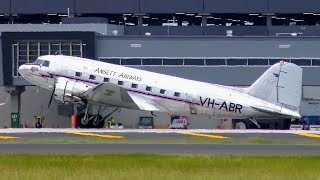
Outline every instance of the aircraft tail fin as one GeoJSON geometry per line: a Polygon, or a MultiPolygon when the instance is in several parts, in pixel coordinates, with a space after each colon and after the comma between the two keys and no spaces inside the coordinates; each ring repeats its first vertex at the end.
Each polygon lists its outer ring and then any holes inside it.
{"type": "Polygon", "coordinates": [[[291,109],[295,111],[299,111],[302,93],[302,68],[294,64],[282,61],[272,66],[257,80],[247,89],[249,95],[259,98],[263,100],[284,106],[291,109]]]}

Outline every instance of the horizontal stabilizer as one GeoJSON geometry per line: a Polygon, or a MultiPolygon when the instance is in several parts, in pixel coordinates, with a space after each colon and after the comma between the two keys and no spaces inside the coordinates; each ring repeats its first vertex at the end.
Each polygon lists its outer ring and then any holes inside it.
{"type": "Polygon", "coordinates": [[[298,112],[285,108],[279,108],[279,109],[262,106],[250,106],[254,109],[264,113],[273,114],[276,116],[282,115],[283,116],[288,117],[292,118],[290,117],[300,118],[301,116],[298,112]]]}

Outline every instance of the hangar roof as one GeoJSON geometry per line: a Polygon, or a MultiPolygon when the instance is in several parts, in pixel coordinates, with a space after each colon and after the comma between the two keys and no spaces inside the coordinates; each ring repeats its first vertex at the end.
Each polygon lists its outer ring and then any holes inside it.
{"type": "Polygon", "coordinates": [[[59,13],[66,13],[68,8],[69,8],[70,13],[84,14],[89,13],[111,13],[115,14],[130,13],[175,13],[179,12],[190,13],[198,13],[202,14],[209,13],[293,13],[316,12],[320,12],[320,0],[306,0],[302,2],[301,0],[243,0],[239,1],[231,0],[155,0],[77,0],[28,0],[26,4],[26,0],[0,0],[0,14],[36,14],[59,13]]]}

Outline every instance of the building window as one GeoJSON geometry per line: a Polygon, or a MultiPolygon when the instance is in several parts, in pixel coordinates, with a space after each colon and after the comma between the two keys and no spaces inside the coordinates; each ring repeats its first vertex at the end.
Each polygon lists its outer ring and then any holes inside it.
{"type": "Polygon", "coordinates": [[[312,62],[312,66],[320,66],[320,60],[316,59],[313,59],[312,62]]]}
{"type": "Polygon", "coordinates": [[[162,59],[142,59],[142,65],[162,65],[162,59]]]}
{"type": "Polygon", "coordinates": [[[291,62],[299,66],[311,66],[311,59],[292,59],[291,62]]]}
{"type": "Polygon", "coordinates": [[[146,91],[151,91],[153,89],[151,87],[147,86],[146,89],[146,91]]]}
{"type": "Polygon", "coordinates": [[[141,65],[141,59],[121,59],[121,65],[141,65]]]}
{"type": "Polygon", "coordinates": [[[82,76],[82,73],[81,72],[77,72],[76,71],[75,76],[80,77],[82,76]]]}
{"type": "Polygon", "coordinates": [[[206,59],[205,61],[207,66],[215,66],[226,65],[226,60],[224,59],[206,59]]]}
{"type": "Polygon", "coordinates": [[[139,86],[136,84],[132,84],[131,87],[133,88],[137,88],[139,86]]]}
{"type": "Polygon", "coordinates": [[[162,89],[160,91],[161,94],[165,94],[166,90],[162,89]]]}
{"type": "Polygon", "coordinates": [[[179,92],[175,92],[174,95],[174,96],[179,97],[180,97],[180,93],[179,92]]]}
{"type": "Polygon", "coordinates": [[[183,65],[183,59],[163,59],[163,65],[183,65]]]}
{"type": "Polygon", "coordinates": [[[109,82],[109,78],[104,78],[103,82],[109,82]]]}
{"type": "Polygon", "coordinates": [[[107,59],[101,58],[100,61],[108,63],[120,65],[120,59],[107,59]]]}
{"type": "Polygon", "coordinates": [[[248,59],[248,65],[263,65],[267,66],[268,64],[268,59],[248,59]]]}
{"type": "Polygon", "coordinates": [[[184,65],[192,65],[203,66],[204,64],[204,59],[184,59],[184,65]]]}
{"type": "Polygon", "coordinates": [[[94,80],[96,79],[96,76],[92,75],[91,76],[90,74],[89,79],[94,80]]]}
{"type": "Polygon", "coordinates": [[[123,81],[118,81],[118,85],[123,85],[123,81]]]}
{"type": "Polygon", "coordinates": [[[227,59],[227,65],[231,66],[246,65],[247,65],[247,59],[227,59]]]}

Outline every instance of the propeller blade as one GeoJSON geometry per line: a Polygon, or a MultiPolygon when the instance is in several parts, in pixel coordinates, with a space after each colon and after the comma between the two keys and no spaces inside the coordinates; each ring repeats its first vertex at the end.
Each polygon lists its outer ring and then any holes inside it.
{"type": "Polygon", "coordinates": [[[54,90],[53,90],[48,104],[48,109],[50,106],[53,98],[54,92],[54,90]]]}
{"type": "Polygon", "coordinates": [[[48,106],[48,110],[50,106],[52,102],[52,101],[55,91],[56,87],[55,82],[54,83],[53,90],[49,100],[48,106]]]}

